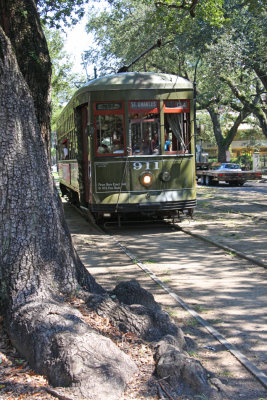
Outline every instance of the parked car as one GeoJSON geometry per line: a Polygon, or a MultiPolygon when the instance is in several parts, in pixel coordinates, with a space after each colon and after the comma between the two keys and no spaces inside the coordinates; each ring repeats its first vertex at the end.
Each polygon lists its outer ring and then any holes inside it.
{"type": "Polygon", "coordinates": [[[242,171],[242,170],[239,164],[229,163],[221,163],[223,164],[213,166],[212,170],[229,171],[233,171],[237,172],[242,171]]]}
{"type": "Polygon", "coordinates": [[[225,182],[232,186],[242,186],[246,181],[251,180],[257,180],[261,179],[262,175],[260,171],[242,171],[242,170],[239,164],[231,163],[209,163],[205,166],[202,162],[201,166],[197,164],[196,176],[202,185],[216,185],[220,182],[225,182]]]}

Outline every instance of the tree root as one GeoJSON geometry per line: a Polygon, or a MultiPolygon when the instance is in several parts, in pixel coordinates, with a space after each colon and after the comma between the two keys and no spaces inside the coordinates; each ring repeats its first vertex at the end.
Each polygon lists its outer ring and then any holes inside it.
{"type": "MultiPolygon", "coordinates": [[[[135,333],[139,337],[151,343],[155,351],[155,375],[169,383],[172,394],[165,392],[169,398],[186,393],[190,395],[207,395],[210,400],[219,400],[221,397],[217,390],[211,388],[208,374],[199,361],[192,358],[186,353],[187,345],[182,330],[172,322],[168,314],[162,311],[159,305],[155,301],[152,295],[147,292],[135,281],[121,282],[111,293],[112,298],[116,293],[116,297],[114,300],[106,294],[104,295],[91,295],[86,301],[87,306],[92,310],[96,311],[101,316],[108,317],[115,326],[122,331],[135,333]],[[118,298],[127,300],[128,305],[118,303],[118,298]],[[131,300],[141,303],[142,304],[130,304],[131,300]],[[148,299],[146,308],[146,299],[148,299]]],[[[160,385],[162,391],[164,385],[160,385]]]]}
{"type": "Polygon", "coordinates": [[[61,396],[72,399],[79,398],[101,400],[105,399],[117,400],[124,391],[126,384],[137,370],[136,364],[109,339],[99,334],[82,321],[80,313],[64,303],[57,303],[50,299],[39,303],[29,303],[21,308],[12,316],[9,334],[14,345],[29,362],[32,368],[37,372],[47,376],[51,385],[57,388],[56,392],[61,396]],[[64,387],[62,395],[59,387],[64,387]]]}

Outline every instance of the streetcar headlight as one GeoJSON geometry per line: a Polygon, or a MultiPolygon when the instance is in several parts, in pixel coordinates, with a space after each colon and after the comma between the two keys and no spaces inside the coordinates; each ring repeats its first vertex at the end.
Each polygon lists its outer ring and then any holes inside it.
{"type": "Polygon", "coordinates": [[[148,187],[152,184],[153,176],[150,172],[144,172],[144,173],[140,175],[139,179],[141,184],[146,187],[148,187]]]}

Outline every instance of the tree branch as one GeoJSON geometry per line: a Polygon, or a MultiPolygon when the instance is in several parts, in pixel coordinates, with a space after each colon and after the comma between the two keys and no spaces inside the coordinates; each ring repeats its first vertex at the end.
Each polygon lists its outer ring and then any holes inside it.
{"type": "Polygon", "coordinates": [[[257,89],[257,93],[253,100],[254,101],[249,100],[249,97],[244,94],[241,92],[230,78],[220,75],[219,79],[227,84],[230,88],[234,94],[241,102],[244,106],[244,108],[252,113],[258,118],[260,126],[264,135],[267,137],[267,120],[266,109],[259,104],[260,97],[260,93],[259,89],[257,89]]]}
{"type": "Polygon", "coordinates": [[[192,18],[195,17],[195,9],[199,1],[200,0],[192,0],[191,4],[189,5],[188,6],[184,0],[181,5],[175,4],[165,4],[165,3],[161,1],[155,2],[155,6],[158,7],[165,7],[168,9],[176,9],[189,11],[190,14],[192,18]]]}

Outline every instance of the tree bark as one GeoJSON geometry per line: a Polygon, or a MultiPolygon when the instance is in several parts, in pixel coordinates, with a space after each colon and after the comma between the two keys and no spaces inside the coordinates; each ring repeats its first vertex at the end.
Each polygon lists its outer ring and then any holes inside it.
{"type": "Polygon", "coordinates": [[[216,112],[215,108],[211,106],[210,105],[207,109],[210,115],[213,124],[213,128],[214,134],[218,148],[218,162],[226,162],[226,152],[229,148],[229,145],[227,146],[224,139],[221,128],[220,120],[220,116],[218,112],[216,112]]]}
{"type": "Polygon", "coordinates": [[[267,91],[267,82],[266,69],[262,68],[257,64],[254,64],[253,67],[254,70],[262,84],[263,84],[265,91],[267,91]]]}
{"type": "Polygon", "coordinates": [[[213,125],[213,129],[216,141],[218,148],[218,162],[226,162],[226,153],[230,146],[237,132],[240,125],[244,120],[244,119],[248,117],[251,112],[250,109],[245,106],[239,113],[232,126],[228,131],[227,135],[225,137],[223,136],[220,121],[220,114],[216,111],[214,107],[210,106],[207,109],[210,115],[213,125]]]}
{"type": "Polygon", "coordinates": [[[35,111],[48,156],[50,159],[50,132],[51,110],[51,77],[52,71],[50,58],[46,40],[41,25],[37,10],[36,5],[34,0],[0,0],[0,24],[10,41],[13,47],[19,67],[29,87],[35,106],[35,111]]]}

